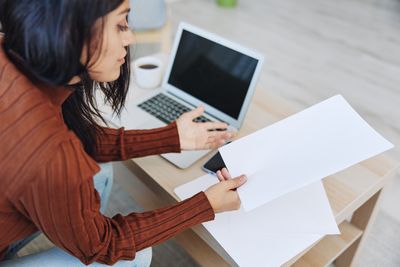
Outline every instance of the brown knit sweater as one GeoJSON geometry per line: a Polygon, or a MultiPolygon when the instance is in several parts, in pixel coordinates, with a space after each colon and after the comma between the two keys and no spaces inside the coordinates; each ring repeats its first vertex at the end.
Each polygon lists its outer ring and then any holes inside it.
{"type": "Polygon", "coordinates": [[[175,205],[143,213],[132,213],[126,216],[119,215],[109,218],[99,213],[100,197],[93,185],[93,177],[99,170],[98,162],[114,161],[160,153],[180,151],[179,138],[175,122],[163,128],[151,130],[141,130],[107,129],[99,138],[97,153],[94,158],[86,154],[80,141],[74,133],[69,130],[62,119],[61,104],[73,92],[67,88],[47,88],[33,84],[20,72],[6,56],[2,46],[0,37],[0,261],[4,255],[9,245],[40,230],[56,245],[87,264],[97,261],[102,263],[111,264],[121,259],[133,259],[137,251],[169,239],[187,228],[214,218],[214,213],[208,200],[203,192],[175,205]]]}

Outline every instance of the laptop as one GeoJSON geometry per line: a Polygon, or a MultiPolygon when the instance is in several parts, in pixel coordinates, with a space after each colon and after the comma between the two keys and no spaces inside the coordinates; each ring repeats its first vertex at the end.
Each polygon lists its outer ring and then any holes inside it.
{"type": "MultiPolygon", "coordinates": [[[[133,106],[129,106],[129,121],[120,124],[125,125],[130,123],[129,128],[142,129],[149,129],[163,126],[174,121],[183,113],[204,104],[205,109],[204,115],[194,120],[200,123],[207,121],[222,121],[227,123],[230,129],[239,130],[242,124],[251,101],[263,62],[263,55],[192,25],[181,22],[178,28],[168,63],[165,70],[165,74],[160,88],[155,90],[144,98],[136,100],[133,106]]],[[[199,151],[182,151],[182,153],[168,153],[161,156],[180,168],[186,168],[211,151],[209,149],[199,151]]]]}

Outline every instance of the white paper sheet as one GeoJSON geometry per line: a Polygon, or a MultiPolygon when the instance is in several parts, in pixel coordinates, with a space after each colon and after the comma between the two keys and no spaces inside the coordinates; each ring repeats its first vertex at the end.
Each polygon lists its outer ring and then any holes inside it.
{"type": "Polygon", "coordinates": [[[338,95],[330,98],[305,110],[229,144],[219,149],[223,159],[232,176],[237,176],[241,174],[247,174],[248,182],[238,190],[244,209],[249,211],[278,197],[347,168],[361,161],[381,153],[393,147],[391,143],[386,140],[367,124],[351,107],[342,96],[338,95]]]}
{"type": "MultiPolygon", "coordinates": [[[[322,237],[327,234],[338,234],[339,232],[323,187],[319,181],[276,199],[250,212],[242,210],[217,214],[215,220],[203,224],[219,243],[240,266],[280,266],[322,237]]],[[[189,197],[217,182],[217,178],[211,175],[206,175],[175,189],[175,193],[182,199],[189,197]]]]}

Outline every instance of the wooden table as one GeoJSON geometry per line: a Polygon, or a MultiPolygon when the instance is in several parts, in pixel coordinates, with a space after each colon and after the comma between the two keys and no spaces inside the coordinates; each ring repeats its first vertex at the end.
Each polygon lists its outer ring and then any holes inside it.
{"type": "MultiPolygon", "coordinates": [[[[376,213],[376,207],[383,188],[398,166],[398,163],[384,155],[379,155],[322,180],[337,222],[341,231],[341,235],[327,236],[320,240],[285,264],[285,266],[326,266],[335,260],[336,266],[351,266],[355,262],[358,253],[376,213]]],[[[182,170],[177,168],[159,156],[153,156],[126,161],[125,165],[136,175],[138,179],[129,179],[121,177],[116,177],[117,182],[140,204],[146,209],[152,209],[176,202],[178,198],[172,190],[178,186],[188,182],[204,174],[201,167],[210,155],[199,161],[188,169],[182,170]]],[[[258,87],[239,135],[239,138],[299,111],[294,105],[285,100],[258,87]]],[[[189,254],[203,266],[223,266],[236,265],[233,261],[202,225],[200,225],[188,230],[175,238],[189,254]]],[[[139,95],[145,93],[141,89],[133,88],[139,95]]]]}

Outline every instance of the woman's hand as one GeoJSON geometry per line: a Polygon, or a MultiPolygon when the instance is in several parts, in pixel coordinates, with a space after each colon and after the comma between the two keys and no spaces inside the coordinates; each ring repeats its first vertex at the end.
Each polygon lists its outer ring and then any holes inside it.
{"type": "Polygon", "coordinates": [[[204,107],[199,107],[199,108],[183,114],[177,119],[177,125],[181,147],[182,150],[192,150],[213,149],[218,147],[226,143],[229,139],[233,138],[235,134],[233,132],[223,131],[209,131],[216,129],[225,129],[229,126],[225,123],[219,122],[207,122],[201,123],[193,122],[193,118],[194,119],[202,115],[204,111],[204,107]]]}
{"type": "Polygon", "coordinates": [[[245,183],[247,179],[245,175],[240,176],[232,179],[228,172],[226,168],[221,169],[223,170],[217,172],[217,176],[220,182],[208,188],[205,193],[215,213],[227,211],[236,210],[240,208],[241,202],[236,189],[245,183]]]}

